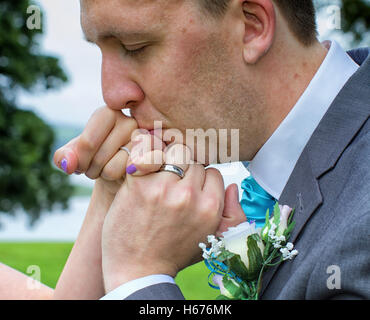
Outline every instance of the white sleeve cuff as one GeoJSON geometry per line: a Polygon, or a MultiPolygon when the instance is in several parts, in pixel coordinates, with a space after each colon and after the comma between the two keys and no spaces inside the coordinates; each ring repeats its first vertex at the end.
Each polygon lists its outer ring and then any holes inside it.
{"type": "Polygon", "coordinates": [[[169,283],[176,284],[173,278],[167,275],[151,275],[145,277],[133,280],[124,284],[120,286],[103,297],[99,300],[123,300],[132,294],[142,289],[156,284],[163,283],[169,283]]]}

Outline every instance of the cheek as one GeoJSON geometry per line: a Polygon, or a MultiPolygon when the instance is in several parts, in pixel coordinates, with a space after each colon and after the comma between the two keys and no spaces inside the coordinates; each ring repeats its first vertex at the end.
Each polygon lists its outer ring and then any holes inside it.
{"type": "Polygon", "coordinates": [[[199,96],[202,91],[200,77],[203,72],[200,67],[202,63],[199,58],[203,48],[198,44],[191,44],[185,41],[173,48],[159,59],[155,63],[155,65],[145,72],[149,77],[145,79],[150,83],[151,101],[164,115],[176,115],[181,109],[182,117],[187,117],[188,114],[192,114],[194,119],[194,102],[200,98],[199,96]]]}

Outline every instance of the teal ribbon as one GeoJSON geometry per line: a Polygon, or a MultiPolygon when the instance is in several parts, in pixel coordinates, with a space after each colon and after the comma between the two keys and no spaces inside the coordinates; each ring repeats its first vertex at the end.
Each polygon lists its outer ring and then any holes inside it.
{"type": "Polygon", "coordinates": [[[205,260],[205,263],[207,267],[211,272],[208,276],[208,285],[212,288],[217,290],[221,289],[218,287],[211,283],[211,277],[216,274],[219,275],[223,276],[228,275],[232,278],[236,279],[239,282],[243,281],[233,273],[234,272],[229,271],[227,266],[223,263],[213,259],[211,260],[205,260]]]}
{"type": "Polygon", "coordinates": [[[244,191],[240,203],[243,210],[246,215],[247,219],[250,223],[255,222],[257,228],[262,227],[265,225],[266,212],[268,208],[271,216],[276,200],[260,186],[251,175],[242,182],[241,187],[244,191]]]}
{"type": "MultiPolygon", "coordinates": [[[[269,210],[271,218],[276,201],[273,197],[262,188],[252,176],[250,176],[242,181],[241,188],[244,190],[241,202],[240,203],[249,223],[255,222],[257,228],[262,228],[265,224],[266,214],[267,208],[269,210]]],[[[204,261],[207,267],[211,272],[208,277],[208,283],[210,287],[219,290],[220,288],[211,283],[210,279],[214,274],[223,275],[229,275],[240,282],[241,280],[234,273],[230,272],[225,264],[213,259],[204,261]]]]}

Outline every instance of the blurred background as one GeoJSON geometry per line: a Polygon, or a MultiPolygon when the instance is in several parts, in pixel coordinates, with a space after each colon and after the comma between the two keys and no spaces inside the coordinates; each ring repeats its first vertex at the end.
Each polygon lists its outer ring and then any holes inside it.
{"type": "MultiPolygon", "coordinates": [[[[94,183],[83,176],[68,177],[53,166],[51,159],[55,150],[82,132],[84,126],[95,109],[104,105],[100,85],[100,69],[101,57],[98,48],[84,41],[79,20],[79,0],[41,0],[37,1],[21,0],[0,1],[0,262],[7,264],[25,273],[29,265],[38,265],[41,270],[41,282],[54,287],[80,229],[94,183]]],[[[320,40],[335,39],[346,49],[370,45],[370,0],[316,0],[320,40]]],[[[207,271],[202,263],[182,271],[176,279],[187,299],[214,299],[218,293],[207,285],[207,271]]],[[[225,178],[225,186],[234,183],[239,184],[248,173],[240,162],[218,166],[225,178]]]]}

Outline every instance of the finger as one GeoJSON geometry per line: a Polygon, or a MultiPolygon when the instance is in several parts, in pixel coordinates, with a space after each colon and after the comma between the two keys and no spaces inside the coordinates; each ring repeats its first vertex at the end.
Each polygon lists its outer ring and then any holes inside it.
{"type": "Polygon", "coordinates": [[[147,152],[143,155],[132,160],[130,162],[127,166],[126,173],[127,173],[133,176],[143,176],[152,173],[158,172],[164,163],[165,161],[165,156],[162,150],[155,150],[147,152]]]}
{"type": "Polygon", "coordinates": [[[99,148],[96,153],[92,159],[86,172],[86,176],[92,179],[95,179],[99,177],[103,169],[112,158],[118,153],[121,146],[126,145],[130,141],[132,132],[136,129],[136,121],[125,117],[123,120],[120,116],[116,122],[113,128],[99,148]]]}
{"type": "Polygon", "coordinates": [[[119,115],[120,111],[115,111],[106,107],[97,109],[89,120],[83,132],[80,137],[77,141],[75,147],[75,151],[78,156],[79,161],[77,170],[84,173],[88,170],[91,162],[97,152],[116,124],[116,120],[119,115]]]}
{"type": "Polygon", "coordinates": [[[186,145],[186,140],[184,134],[178,129],[166,129],[162,131],[156,130],[155,129],[154,134],[160,136],[160,137],[165,143],[168,146],[172,144],[177,144],[186,145]],[[162,136],[159,135],[162,133],[162,136]]]}
{"type": "Polygon", "coordinates": [[[141,176],[146,175],[150,173],[157,172],[164,163],[164,154],[162,150],[165,148],[165,143],[157,137],[148,133],[146,134],[140,134],[133,137],[131,152],[127,165],[126,173],[136,176],[141,176]]]}
{"type": "MultiPolygon", "coordinates": [[[[124,150],[119,150],[113,157],[104,167],[101,173],[101,177],[106,180],[111,181],[115,181],[121,179],[125,179],[126,175],[126,168],[129,157],[129,154],[124,150]]],[[[131,148],[131,143],[130,143],[125,146],[126,147],[130,150],[131,148]]]]}
{"type": "Polygon", "coordinates": [[[246,216],[239,202],[239,192],[237,184],[232,184],[226,189],[225,193],[225,197],[224,208],[221,220],[216,236],[221,237],[222,233],[227,231],[230,227],[234,227],[242,223],[247,221],[246,216]]]}
{"type": "Polygon", "coordinates": [[[135,135],[132,139],[132,146],[131,150],[130,161],[133,160],[133,162],[138,158],[142,157],[147,153],[154,150],[164,150],[165,146],[165,145],[161,139],[148,133],[147,134],[143,134],[135,135]]]}
{"type": "Polygon", "coordinates": [[[214,210],[213,214],[221,218],[224,206],[225,191],[224,186],[224,182],[221,174],[218,170],[213,168],[208,168],[210,169],[206,169],[204,186],[202,191],[203,195],[203,204],[205,208],[212,207],[214,210]]]}
{"type": "Polygon", "coordinates": [[[205,181],[206,172],[204,166],[200,164],[191,164],[188,169],[186,173],[184,178],[180,183],[182,184],[191,185],[200,190],[202,190],[204,185],[205,181]]]}
{"type": "Polygon", "coordinates": [[[76,142],[79,137],[76,137],[64,146],[58,149],[54,154],[53,160],[56,166],[68,174],[72,174],[76,172],[77,171],[78,163],[78,157],[75,151],[75,146],[76,142]]]}
{"type": "MultiPolygon", "coordinates": [[[[164,150],[165,158],[165,164],[169,165],[173,165],[178,167],[182,169],[186,177],[187,171],[191,162],[191,153],[189,148],[184,145],[178,144],[173,144],[164,150]]],[[[168,179],[175,181],[179,181],[182,179],[174,173],[165,171],[158,172],[160,175],[168,177],[168,179]]]]}
{"type": "Polygon", "coordinates": [[[172,144],[171,146],[167,147],[164,149],[165,157],[165,163],[175,165],[181,167],[184,171],[185,173],[189,166],[189,165],[193,163],[191,156],[191,152],[189,148],[187,146],[179,144],[172,144]]]}

